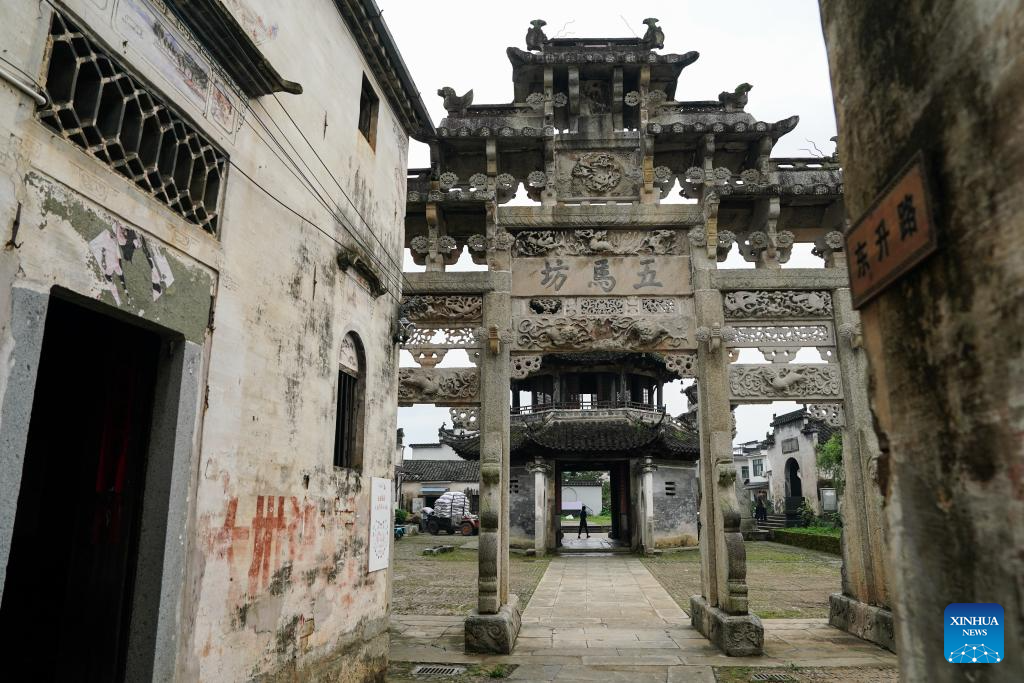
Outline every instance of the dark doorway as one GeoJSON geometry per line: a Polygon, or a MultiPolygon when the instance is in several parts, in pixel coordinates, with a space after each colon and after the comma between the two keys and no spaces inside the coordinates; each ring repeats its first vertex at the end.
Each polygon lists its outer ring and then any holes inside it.
{"type": "Polygon", "coordinates": [[[802,486],[799,471],[799,465],[794,458],[789,458],[785,465],[785,474],[786,498],[798,498],[802,497],[802,486]]]}
{"type": "Polygon", "coordinates": [[[31,666],[33,680],[112,681],[124,678],[148,444],[161,339],[157,334],[57,298],[51,298],[47,316],[0,615],[0,633],[7,651],[31,666]]]}

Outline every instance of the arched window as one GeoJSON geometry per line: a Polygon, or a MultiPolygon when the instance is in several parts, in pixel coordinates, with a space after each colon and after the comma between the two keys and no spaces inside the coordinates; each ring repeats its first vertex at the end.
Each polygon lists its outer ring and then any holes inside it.
{"type": "Polygon", "coordinates": [[[365,381],[365,357],[361,343],[355,333],[349,333],[342,340],[339,363],[337,394],[336,428],[333,463],[335,467],[361,469],[363,457],[363,432],[365,381]]]}

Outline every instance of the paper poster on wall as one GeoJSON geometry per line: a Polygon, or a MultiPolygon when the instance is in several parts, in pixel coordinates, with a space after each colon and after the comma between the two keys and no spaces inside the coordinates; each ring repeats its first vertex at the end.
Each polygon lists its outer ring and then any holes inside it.
{"type": "Polygon", "coordinates": [[[371,504],[368,572],[372,572],[387,568],[389,561],[390,545],[393,532],[391,527],[392,503],[391,498],[392,482],[388,479],[373,477],[371,481],[371,504]]]}

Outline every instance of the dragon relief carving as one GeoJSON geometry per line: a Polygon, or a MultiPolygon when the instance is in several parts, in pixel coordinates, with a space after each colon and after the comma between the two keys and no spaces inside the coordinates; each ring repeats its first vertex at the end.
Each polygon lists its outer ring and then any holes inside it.
{"type": "Polygon", "coordinates": [[[479,373],[476,369],[454,368],[439,369],[435,368],[400,368],[399,373],[398,399],[403,403],[446,403],[450,402],[469,403],[477,400],[479,392],[479,373]]]}
{"type": "Polygon", "coordinates": [[[589,317],[579,316],[563,317],[541,316],[519,320],[517,327],[517,347],[524,349],[555,349],[564,350],[587,349],[591,350],[614,349],[644,349],[657,347],[680,348],[688,342],[686,333],[680,329],[671,330],[664,324],[649,319],[624,316],[589,317]]]}
{"type": "Polygon", "coordinates": [[[618,255],[637,255],[641,254],[664,255],[680,253],[682,246],[676,231],[667,229],[647,231],[612,231],[596,229],[565,230],[533,230],[517,232],[513,249],[513,256],[613,254],[618,255]]]}
{"type": "Polygon", "coordinates": [[[592,192],[604,193],[613,189],[620,183],[623,173],[618,160],[613,156],[605,152],[588,152],[579,157],[571,172],[573,178],[578,180],[583,187],[592,192]]]}
{"type": "Polygon", "coordinates": [[[743,399],[758,398],[776,399],[781,398],[805,399],[822,398],[839,398],[842,394],[840,373],[836,367],[825,365],[820,366],[812,365],[793,366],[779,365],[741,365],[730,367],[729,374],[730,393],[735,398],[743,399]]]}
{"type": "Polygon", "coordinates": [[[404,298],[402,306],[404,315],[410,320],[416,322],[432,321],[437,322],[462,321],[474,321],[482,318],[483,300],[481,296],[465,295],[415,295],[404,298]]]}
{"type": "Polygon", "coordinates": [[[723,298],[724,313],[726,318],[789,317],[831,317],[833,310],[831,295],[828,291],[755,290],[753,291],[737,291],[727,292],[723,298]]]}

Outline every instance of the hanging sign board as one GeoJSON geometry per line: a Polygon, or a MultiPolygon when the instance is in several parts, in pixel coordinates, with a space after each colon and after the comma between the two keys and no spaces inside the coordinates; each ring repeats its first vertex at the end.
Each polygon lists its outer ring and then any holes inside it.
{"type": "Polygon", "coordinates": [[[875,201],[870,209],[846,232],[846,251],[853,305],[857,309],[890,286],[937,248],[936,233],[932,218],[932,210],[922,154],[918,153],[911,162],[887,187],[875,201]]]}
{"type": "Polygon", "coordinates": [[[371,499],[368,573],[387,568],[393,531],[392,524],[392,503],[391,496],[392,482],[388,479],[373,477],[371,481],[371,499]]]}

